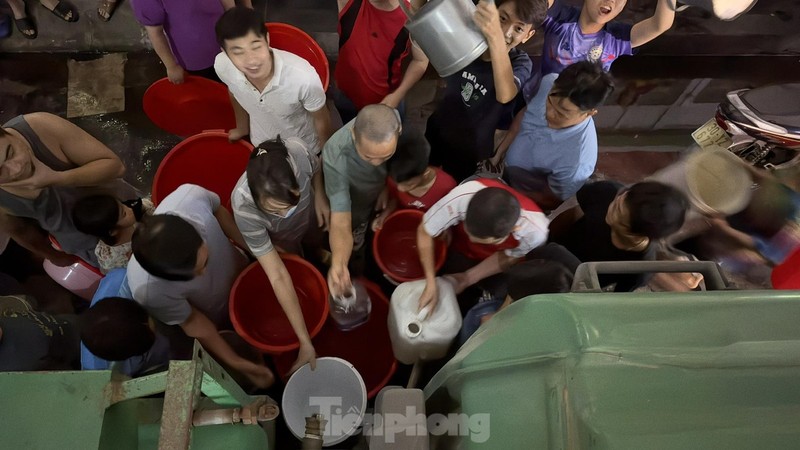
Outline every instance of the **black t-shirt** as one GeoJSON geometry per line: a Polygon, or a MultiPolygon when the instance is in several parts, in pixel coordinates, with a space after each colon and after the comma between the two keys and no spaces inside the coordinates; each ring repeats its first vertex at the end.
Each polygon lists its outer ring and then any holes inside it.
{"type": "MultiPolygon", "coordinates": [[[[651,245],[643,252],[625,251],[614,246],[611,239],[611,228],[605,221],[608,208],[616,196],[622,185],[608,181],[601,181],[585,185],[577,192],[577,201],[585,214],[562,235],[554,241],[569,249],[581,262],[616,261],[637,261],[653,259],[653,251],[651,245]]],[[[620,292],[629,291],[646,283],[646,275],[600,275],[600,286],[606,286],[616,282],[615,291],[620,292]]]]}
{"type": "MultiPolygon", "coordinates": [[[[485,61],[479,58],[462,70],[446,79],[447,85],[443,96],[437,108],[427,122],[426,137],[431,145],[431,164],[442,168],[459,182],[474,174],[478,162],[492,156],[494,149],[494,135],[504,118],[513,112],[514,102],[503,104],[497,102],[491,61],[485,61]]],[[[509,55],[518,87],[530,77],[532,62],[527,54],[517,49],[512,49],[509,55]]]]}
{"type": "Polygon", "coordinates": [[[0,372],[15,371],[66,370],[80,369],[80,339],[76,328],[70,320],[30,310],[0,310],[0,328],[2,332],[0,339],[0,372]]]}

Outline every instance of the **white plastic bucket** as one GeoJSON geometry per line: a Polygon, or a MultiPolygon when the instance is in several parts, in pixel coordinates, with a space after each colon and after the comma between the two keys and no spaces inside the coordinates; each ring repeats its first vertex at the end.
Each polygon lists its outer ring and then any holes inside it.
{"type": "Polygon", "coordinates": [[[301,441],[305,435],[305,418],[315,414],[322,414],[327,422],[323,436],[323,447],[340,443],[356,432],[361,424],[366,409],[367,393],[363,379],[356,369],[348,361],[333,357],[324,357],[316,359],[316,369],[312,371],[307,363],[294,373],[286,384],[281,405],[284,418],[290,431],[301,441]]]}

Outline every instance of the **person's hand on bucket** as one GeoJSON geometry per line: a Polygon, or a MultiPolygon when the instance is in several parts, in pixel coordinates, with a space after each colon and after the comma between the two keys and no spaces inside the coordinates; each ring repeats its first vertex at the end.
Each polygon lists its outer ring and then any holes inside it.
{"type": "Polygon", "coordinates": [[[344,265],[333,263],[328,272],[328,284],[330,295],[334,297],[343,295],[344,293],[349,292],[352,286],[349,271],[346,265],[344,265]]]}
{"type": "Polygon", "coordinates": [[[438,303],[439,296],[438,295],[438,287],[435,279],[433,280],[428,280],[419,300],[418,312],[421,312],[424,308],[428,307],[428,312],[424,319],[429,318],[433,313],[438,303]]]}
{"type": "Polygon", "coordinates": [[[228,138],[229,142],[234,142],[238,141],[242,139],[249,134],[249,130],[238,128],[232,128],[228,133],[228,138]]]}
{"type": "Polygon", "coordinates": [[[181,66],[177,64],[173,66],[168,66],[166,69],[168,78],[171,83],[176,84],[183,84],[185,77],[185,71],[181,66]]]}
{"type": "Polygon", "coordinates": [[[314,346],[310,341],[306,343],[301,343],[299,350],[298,356],[293,365],[289,371],[287,375],[291,375],[307,363],[310,365],[311,370],[315,370],[316,366],[316,354],[314,346]]]}
{"type": "Polygon", "coordinates": [[[490,43],[493,39],[497,42],[502,42],[504,47],[506,43],[506,39],[501,28],[499,12],[493,0],[481,0],[477,5],[473,18],[474,23],[478,26],[482,33],[490,43]]]}

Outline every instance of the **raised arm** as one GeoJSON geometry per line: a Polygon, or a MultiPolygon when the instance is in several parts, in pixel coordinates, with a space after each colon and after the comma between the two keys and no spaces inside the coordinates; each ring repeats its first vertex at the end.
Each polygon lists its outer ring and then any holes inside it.
{"type": "Polygon", "coordinates": [[[506,44],[506,40],[501,28],[499,14],[494,2],[483,0],[478,3],[474,17],[474,21],[486,38],[488,44],[492,67],[497,101],[504,104],[513,100],[518,92],[514,77],[513,69],[506,44]]]}
{"type": "Polygon", "coordinates": [[[671,28],[674,20],[676,7],[675,0],[658,0],[655,12],[653,16],[635,24],[631,30],[631,47],[637,47],[647,43],[659,36],[671,28]]]}
{"type": "Polygon", "coordinates": [[[306,363],[310,364],[313,370],[316,365],[316,354],[308,332],[298,298],[290,276],[277,251],[273,249],[268,253],[257,258],[259,263],[264,270],[268,277],[277,299],[288,319],[300,343],[299,355],[291,370],[292,373],[306,363]]]}

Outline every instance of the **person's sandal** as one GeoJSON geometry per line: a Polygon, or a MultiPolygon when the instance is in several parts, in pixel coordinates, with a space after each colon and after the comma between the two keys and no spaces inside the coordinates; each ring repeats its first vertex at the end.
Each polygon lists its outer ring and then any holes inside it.
{"type": "Polygon", "coordinates": [[[117,7],[120,0],[101,0],[100,5],[98,8],[98,15],[101,20],[106,22],[109,21],[117,7]]]}
{"type": "Polygon", "coordinates": [[[79,15],[77,10],[74,5],[66,1],[59,1],[51,11],[55,15],[65,21],[70,22],[75,22],[79,20],[79,15]]]}
{"type": "Polygon", "coordinates": [[[34,22],[30,17],[26,17],[18,19],[14,19],[15,24],[20,33],[27,39],[34,39],[38,36],[38,32],[34,22]]]}

